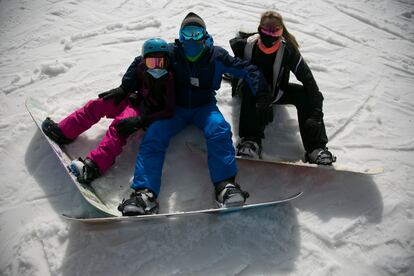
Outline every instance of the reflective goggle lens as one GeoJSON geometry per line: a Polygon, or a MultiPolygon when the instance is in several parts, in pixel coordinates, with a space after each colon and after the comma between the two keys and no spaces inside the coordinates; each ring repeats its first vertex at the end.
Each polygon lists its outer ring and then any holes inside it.
{"type": "Polygon", "coordinates": [[[283,32],[283,28],[281,27],[274,28],[270,29],[269,28],[261,27],[261,32],[266,35],[272,36],[273,37],[277,37],[281,36],[283,32]]]}
{"type": "Polygon", "coordinates": [[[202,39],[204,36],[205,31],[204,28],[197,26],[184,26],[180,31],[180,38],[184,39],[185,40],[197,40],[195,41],[202,39]]]}
{"type": "Polygon", "coordinates": [[[157,68],[164,69],[166,66],[166,61],[165,57],[146,57],[145,60],[145,64],[147,68],[152,69],[157,68]]]}

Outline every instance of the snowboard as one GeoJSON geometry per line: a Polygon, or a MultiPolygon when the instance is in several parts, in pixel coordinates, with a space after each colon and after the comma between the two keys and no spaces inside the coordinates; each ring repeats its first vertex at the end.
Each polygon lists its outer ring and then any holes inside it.
{"type": "Polygon", "coordinates": [[[157,219],[164,219],[182,217],[198,215],[215,214],[220,214],[239,211],[257,208],[276,205],[288,202],[297,198],[302,195],[301,191],[282,199],[272,201],[264,202],[259,203],[247,204],[240,206],[229,207],[213,208],[191,211],[181,212],[165,213],[149,215],[131,216],[106,217],[100,218],[84,218],[72,217],[72,216],[63,214],[62,216],[70,221],[88,223],[103,223],[122,222],[135,221],[157,219]]]}
{"type": "Polygon", "coordinates": [[[214,208],[215,205],[211,204],[206,205],[206,208],[201,208],[197,210],[175,211],[168,213],[163,213],[150,215],[123,217],[116,207],[108,205],[96,192],[92,186],[86,185],[79,183],[74,175],[70,173],[68,167],[73,159],[67,151],[64,146],[60,146],[44,134],[41,126],[43,121],[51,112],[47,105],[36,99],[29,97],[25,103],[27,110],[57,157],[67,174],[86,201],[94,207],[104,213],[105,217],[77,217],[67,214],[62,214],[62,217],[70,221],[74,221],[88,223],[105,223],[144,220],[181,217],[204,214],[217,214],[244,210],[275,205],[290,201],[300,196],[303,192],[298,192],[288,196],[273,195],[264,200],[260,200],[260,198],[255,198],[253,190],[251,196],[243,206],[232,207],[214,208]],[[273,197],[278,198],[277,200],[273,200],[273,197]]]}
{"type": "Polygon", "coordinates": [[[30,97],[26,99],[25,104],[27,110],[42,134],[43,135],[62,165],[67,174],[81,194],[91,205],[108,215],[113,216],[119,216],[120,214],[118,211],[113,209],[106,205],[96,193],[92,186],[84,185],[78,182],[75,176],[69,172],[68,167],[73,159],[65,150],[65,146],[60,146],[44,134],[41,126],[44,119],[50,114],[46,105],[37,100],[30,97]]]}
{"type": "MultiPolygon", "coordinates": [[[[320,165],[301,162],[302,161],[295,162],[283,160],[276,160],[254,159],[236,156],[237,162],[255,163],[259,162],[269,164],[281,166],[293,166],[314,169],[312,170],[330,171],[359,174],[368,175],[372,175],[379,174],[383,172],[383,167],[358,168],[353,168],[334,163],[333,165],[320,165]]],[[[190,142],[186,142],[186,146],[191,152],[203,155],[207,154],[205,148],[201,145],[194,143],[190,142]]]]}

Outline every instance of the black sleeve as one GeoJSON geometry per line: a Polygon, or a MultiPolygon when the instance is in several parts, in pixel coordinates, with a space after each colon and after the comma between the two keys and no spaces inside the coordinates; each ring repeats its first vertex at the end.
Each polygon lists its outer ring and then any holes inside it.
{"type": "Polygon", "coordinates": [[[230,45],[231,48],[234,54],[234,56],[239,58],[242,59],[244,58],[244,50],[246,43],[246,39],[241,38],[239,37],[235,37],[229,41],[230,45]]]}
{"type": "Polygon", "coordinates": [[[133,92],[138,90],[139,84],[138,75],[137,71],[138,69],[138,65],[142,60],[142,56],[137,56],[128,68],[122,79],[122,83],[121,86],[128,92],[133,92]]]}
{"type": "Polygon", "coordinates": [[[263,75],[260,69],[256,66],[245,60],[239,59],[241,58],[231,56],[227,51],[220,47],[215,46],[220,53],[218,61],[217,71],[214,73],[221,77],[222,73],[228,73],[236,78],[240,78],[245,80],[249,86],[252,92],[255,96],[260,93],[270,93],[266,80],[263,75]]]}
{"type": "Polygon", "coordinates": [[[291,54],[289,64],[290,69],[294,74],[299,81],[303,84],[305,90],[306,96],[313,107],[322,110],[323,97],[319,90],[318,86],[309,67],[301,55],[298,49],[296,49],[293,47],[288,47],[291,54]]]}

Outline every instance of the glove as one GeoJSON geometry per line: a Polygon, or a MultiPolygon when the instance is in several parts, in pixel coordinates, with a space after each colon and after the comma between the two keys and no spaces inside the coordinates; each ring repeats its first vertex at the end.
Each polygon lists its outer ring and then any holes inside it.
{"type": "Polygon", "coordinates": [[[134,93],[130,93],[130,95],[128,97],[130,103],[135,107],[139,107],[139,106],[143,99],[143,95],[142,94],[137,92],[132,92],[134,93]]]}
{"type": "Polygon", "coordinates": [[[266,91],[267,92],[262,92],[257,94],[256,99],[256,106],[258,123],[265,126],[266,125],[272,122],[273,122],[273,116],[272,99],[271,94],[266,91]]]}
{"type": "Polygon", "coordinates": [[[148,124],[146,119],[141,116],[137,116],[139,117],[133,117],[127,118],[120,120],[116,126],[115,127],[117,131],[120,135],[125,137],[130,135],[139,129],[145,128],[148,124]]]}
{"type": "Polygon", "coordinates": [[[128,93],[122,86],[120,86],[118,87],[105,92],[99,94],[98,97],[104,99],[102,100],[106,100],[113,99],[116,106],[127,97],[128,93]]]}

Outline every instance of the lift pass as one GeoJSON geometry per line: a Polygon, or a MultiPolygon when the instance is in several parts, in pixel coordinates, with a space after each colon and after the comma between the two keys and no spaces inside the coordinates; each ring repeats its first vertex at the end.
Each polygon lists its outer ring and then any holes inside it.
{"type": "Polygon", "coordinates": [[[191,85],[198,87],[199,87],[199,79],[194,77],[190,77],[190,81],[191,85]]]}

